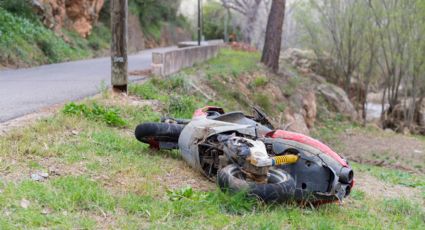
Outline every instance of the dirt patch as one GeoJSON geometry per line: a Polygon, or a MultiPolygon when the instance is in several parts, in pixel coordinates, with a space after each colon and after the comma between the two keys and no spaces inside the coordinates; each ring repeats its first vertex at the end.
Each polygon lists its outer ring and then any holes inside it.
{"type": "Polygon", "coordinates": [[[341,145],[343,146],[341,153],[351,160],[361,163],[366,163],[381,166],[391,167],[408,171],[425,173],[425,142],[413,137],[392,133],[388,133],[384,131],[378,131],[368,132],[357,130],[352,130],[340,136],[341,145]]]}
{"type": "Polygon", "coordinates": [[[48,173],[46,180],[49,180],[59,176],[70,176],[68,175],[76,176],[87,175],[87,170],[83,162],[76,163],[71,165],[61,162],[61,160],[55,157],[50,157],[42,158],[35,156],[28,155],[25,159],[10,159],[10,157],[2,163],[6,163],[4,167],[0,168],[0,172],[1,180],[7,183],[11,182],[18,183],[24,180],[31,179],[31,174],[36,174],[40,172],[48,173]],[[32,163],[35,163],[39,165],[34,168],[28,166],[32,163]]]}
{"type": "Polygon", "coordinates": [[[197,172],[196,172],[191,168],[184,162],[178,162],[176,166],[169,171],[164,175],[157,177],[157,181],[162,181],[162,184],[166,189],[171,190],[189,186],[196,190],[205,191],[210,191],[215,189],[216,187],[215,183],[209,180],[204,176],[197,172]]]}
{"type": "Polygon", "coordinates": [[[152,74],[152,68],[148,68],[150,69],[138,70],[136,70],[128,72],[129,77],[136,76],[148,76],[152,74]]]}
{"type": "Polygon", "coordinates": [[[42,119],[47,118],[53,115],[63,106],[62,104],[58,104],[41,110],[38,112],[33,113],[14,119],[1,123],[0,124],[0,136],[1,136],[16,128],[24,127],[33,123],[38,120],[42,119]]]}
{"type": "Polygon", "coordinates": [[[106,96],[98,95],[94,96],[93,99],[95,99],[103,104],[107,106],[124,106],[122,105],[141,107],[147,106],[151,107],[154,111],[159,111],[162,106],[161,102],[157,100],[142,100],[139,98],[135,96],[130,96],[126,94],[120,93],[115,93],[111,90],[109,90],[106,94],[106,96]]]}
{"type": "Polygon", "coordinates": [[[356,185],[355,185],[354,189],[359,189],[374,199],[378,199],[387,198],[387,199],[394,198],[400,199],[401,198],[406,198],[414,201],[420,204],[425,205],[425,200],[420,196],[421,192],[419,189],[398,185],[392,185],[384,182],[366,173],[358,172],[355,177],[356,181],[356,185]]]}

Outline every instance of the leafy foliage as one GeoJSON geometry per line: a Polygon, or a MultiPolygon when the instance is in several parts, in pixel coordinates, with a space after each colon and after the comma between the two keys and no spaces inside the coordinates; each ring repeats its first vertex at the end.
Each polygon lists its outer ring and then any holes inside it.
{"type": "MultiPolygon", "coordinates": [[[[128,1],[129,7],[129,11],[133,14],[139,17],[139,21],[140,21],[143,32],[148,37],[154,38],[156,40],[160,39],[162,27],[165,22],[170,23],[171,25],[180,27],[189,30],[190,28],[190,24],[184,16],[178,14],[178,11],[181,1],[182,0],[130,0],[128,1]]],[[[100,13],[100,20],[104,23],[109,25],[110,19],[110,11],[109,7],[103,7],[100,13]]],[[[106,0],[104,5],[108,6],[110,4],[110,0],[106,0]]]]}
{"type": "Polygon", "coordinates": [[[23,62],[29,65],[40,63],[50,63],[77,59],[83,57],[88,56],[89,52],[83,49],[72,47],[63,40],[55,35],[51,30],[47,29],[36,20],[35,21],[15,15],[1,8],[0,9],[0,63],[18,63],[23,62]]]}
{"type": "Polygon", "coordinates": [[[154,78],[142,85],[130,85],[130,93],[138,96],[144,99],[152,99],[161,101],[165,106],[164,110],[163,112],[170,116],[178,118],[191,118],[193,113],[196,108],[202,107],[208,102],[200,97],[195,97],[196,92],[189,93],[187,82],[182,76],[178,75],[173,75],[169,79],[165,79],[154,78]]]}
{"type": "Polygon", "coordinates": [[[205,19],[203,23],[203,33],[206,40],[213,39],[224,39],[225,35],[226,25],[227,27],[227,31],[228,35],[233,34],[237,35],[237,37],[241,37],[241,33],[240,29],[236,27],[230,26],[232,19],[232,12],[224,8],[220,3],[212,1],[208,1],[203,7],[203,14],[205,19]]]}
{"type": "Polygon", "coordinates": [[[90,106],[85,104],[77,104],[72,102],[64,106],[63,111],[64,114],[82,116],[93,120],[102,121],[112,126],[122,127],[127,125],[127,121],[124,120],[119,114],[119,110],[114,108],[107,108],[98,104],[94,103],[90,106]]]}
{"type": "Polygon", "coordinates": [[[35,14],[33,9],[32,6],[32,0],[1,0],[0,3],[0,7],[4,9],[9,12],[32,21],[37,21],[38,19],[37,15],[35,14]]]}
{"type": "Polygon", "coordinates": [[[267,85],[269,80],[268,80],[266,76],[257,76],[251,83],[252,86],[255,87],[262,87],[267,85]]]}
{"type": "Polygon", "coordinates": [[[272,109],[272,104],[270,100],[270,96],[266,94],[262,93],[258,93],[256,94],[254,99],[256,104],[260,106],[261,108],[265,110],[265,112],[271,114],[273,107],[272,109]]]}

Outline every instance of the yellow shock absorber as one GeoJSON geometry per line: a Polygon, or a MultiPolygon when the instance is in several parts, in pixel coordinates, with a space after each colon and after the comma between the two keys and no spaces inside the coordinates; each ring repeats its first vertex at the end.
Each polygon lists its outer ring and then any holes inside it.
{"type": "Polygon", "coordinates": [[[288,154],[289,155],[285,155],[273,157],[274,166],[275,165],[291,164],[296,163],[299,158],[299,156],[298,155],[288,154]]]}

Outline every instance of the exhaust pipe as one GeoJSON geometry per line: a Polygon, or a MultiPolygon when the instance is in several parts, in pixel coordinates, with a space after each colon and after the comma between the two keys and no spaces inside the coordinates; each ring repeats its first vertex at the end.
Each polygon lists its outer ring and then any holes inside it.
{"type": "Polygon", "coordinates": [[[339,181],[343,183],[350,184],[351,184],[353,180],[354,174],[352,169],[346,167],[342,167],[340,172],[339,175],[339,181]]]}

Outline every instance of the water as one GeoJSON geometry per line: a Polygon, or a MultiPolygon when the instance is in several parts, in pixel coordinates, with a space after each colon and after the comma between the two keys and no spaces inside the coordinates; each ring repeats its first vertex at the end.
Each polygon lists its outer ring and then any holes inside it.
{"type": "MultiPolygon", "coordinates": [[[[381,114],[382,107],[381,104],[377,103],[367,103],[366,105],[367,119],[370,120],[376,119],[380,118],[381,114]]],[[[385,105],[385,108],[388,108],[388,105],[385,105]]]]}

